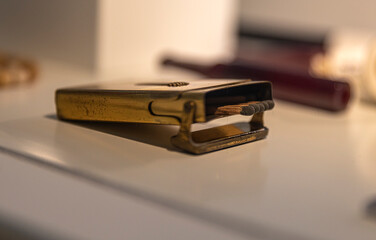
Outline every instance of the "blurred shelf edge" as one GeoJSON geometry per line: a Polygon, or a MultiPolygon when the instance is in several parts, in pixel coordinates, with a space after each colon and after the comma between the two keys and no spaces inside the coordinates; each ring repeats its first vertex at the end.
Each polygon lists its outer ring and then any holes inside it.
{"type": "Polygon", "coordinates": [[[324,44],[326,33],[325,31],[318,33],[310,33],[296,32],[293,30],[289,30],[285,31],[280,29],[278,29],[271,27],[267,28],[259,26],[255,26],[251,24],[246,24],[244,23],[239,26],[238,31],[238,36],[241,41],[252,40],[261,40],[278,43],[279,44],[305,46],[303,45],[322,47],[324,44]]]}

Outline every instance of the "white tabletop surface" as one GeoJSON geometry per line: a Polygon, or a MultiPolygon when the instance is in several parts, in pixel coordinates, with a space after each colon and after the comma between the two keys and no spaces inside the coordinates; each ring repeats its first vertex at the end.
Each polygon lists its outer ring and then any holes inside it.
{"type": "MultiPolygon", "coordinates": [[[[63,70],[49,66],[40,82],[31,88],[4,89],[0,94],[0,148],[4,155],[26,164],[37,165],[38,171],[45,171],[53,180],[60,174],[75,181],[93,184],[101,192],[96,195],[107,195],[102,188],[117,192],[121,198],[127,199],[131,196],[158,207],[160,211],[183,216],[201,223],[207,228],[199,230],[206,234],[215,225],[215,233],[225,238],[246,237],[260,239],[326,239],[330,240],[359,239],[376,239],[376,220],[366,216],[365,207],[376,194],[376,147],[376,106],[358,103],[345,113],[335,114],[277,101],[275,109],[265,114],[265,121],[270,130],[268,139],[199,156],[195,156],[180,152],[171,146],[168,138],[177,132],[176,127],[135,124],[75,123],[58,121],[55,116],[53,95],[56,88],[90,80],[90,75],[63,70]]],[[[0,212],[18,208],[17,196],[0,197],[0,212]]],[[[38,219],[36,210],[29,212],[26,207],[18,211],[21,218],[38,219]]],[[[102,214],[108,213],[107,219],[102,224],[113,225],[110,217],[113,213],[103,204],[102,214]]],[[[63,195],[50,201],[64,203],[69,197],[63,195]]],[[[219,124],[242,119],[238,117],[208,124],[219,124]]],[[[11,186],[2,181],[1,187],[6,193],[11,186]]],[[[119,206],[128,207],[127,202],[114,206],[115,211],[119,206]]],[[[38,196],[49,193],[39,189],[38,196]]],[[[22,173],[14,179],[26,179],[22,173]]],[[[82,219],[91,217],[82,213],[82,219]]],[[[206,238],[219,239],[213,235],[206,238]]],[[[70,232],[66,227],[63,233],[70,232]]],[[[182,230],[182,236],[188,236],[182,230]]]]}

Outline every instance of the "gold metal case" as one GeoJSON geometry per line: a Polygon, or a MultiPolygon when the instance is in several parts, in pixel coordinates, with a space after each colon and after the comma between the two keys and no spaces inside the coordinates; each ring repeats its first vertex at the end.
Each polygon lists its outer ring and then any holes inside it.
{"type": "Polygon", "coordinates": [[[249,130],[244,130],[237,125],[233,124],[192,132],[190,127],[194,123],[201,123],[225,116],[217,113],[216,108],[224,106],[252,102],[261,103],[267,101],[272,102],[271,83],[262,81],[255,82],[248,80],[199,80],[195,81],[171,82],[119,83],[102,83],[83,87],[60,89],[56,91],[56,102],[57,114],[60,119],[72,120],[99,121],[130,122],[181,125],[178,134],[171,139],[172,144],[181,149],[197,154],[213,151],[261,139],[266,137],[268,130],[263,124],[263,113],[266,108],[255,111],[249,124],[249,130]]]}

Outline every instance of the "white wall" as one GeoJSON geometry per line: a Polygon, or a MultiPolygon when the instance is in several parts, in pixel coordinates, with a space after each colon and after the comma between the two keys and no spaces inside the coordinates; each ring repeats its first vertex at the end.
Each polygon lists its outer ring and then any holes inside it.
{"type": "Polygon", "coordinates": [[[237,20],[237,1],[232,0],[118,0],[101,0],[99,10],[100,20],[98,50],[98,68],[101,73],[106,75],[110,74],[121,75],[126,72],[132,75],[142,76],[149,75],[157,71],[162,55],[169,53],[181,54],[187,57],[197,58],[201,60],[215,59],[229,55],[234,49],[237,20]]]}
{"type": "Polygon", "coordinates": [[[233,52],[237,21],[237,0],[90,0],[0,0],[0,52],[12,52],[37,58],[49,58],[80,66],[90,70],[103,76],[129,77],[138,76],[143,77],[152,76],[156,74],[162,54],[171,52],[205,60],[226,56],[233,52]]]}
{"type": "Polygon", "coordinates": [[[97,0],[30,0],[0,0],[0,51],[11,52],[34,57],[51,58],[63,61],[83,67],[93,69],[93,60],[95,53],[96,16],[97,0]]]}

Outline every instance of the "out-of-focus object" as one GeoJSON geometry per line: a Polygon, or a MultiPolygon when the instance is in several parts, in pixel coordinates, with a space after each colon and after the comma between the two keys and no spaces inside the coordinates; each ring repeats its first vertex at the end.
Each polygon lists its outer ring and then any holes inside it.
{"type": "Polygon", "coordinates": [[[268,130],[263,123],[263,113],[273,108],[274,104],[272,99],[271,84],[267,82],[244,80],[204,80],[200,81],[166,82],[125,83],[101,84],[77,88],[61,89],[56,91],[56,104],[58,118],[72,120],[80,120],[168,124],[180,125],[179,133],[171,139],[172,144],[179,148],[195,154],[199,154],[214,151],[233,146],[262,139],[267,136],[268,130]],[[252,116],[251,122],[232,124],[191,132],[191,124],[196,123],[201,123],[227,116],[238,114],[252,116]]]}
{"type": "Polygon", "coordinates": [[[0,54],[0,87],[12,85],[16,85],[20,84],[29,83],[35,80],[37,76],[38,70],[35,62],[30,60],[11,55],[0,54]]]}
{"type": "Polygon", "coordinates": [[[0,46],[7,51],[31,55],[43,59],[57,60],[86,69],[107,79],[126,76],[153,77],[159,74],[159,53],[167,51],[183,51],[182,53],[210,60],[231,55],[236,41],[237,13],[237,0],[216,0],[215,4],[209,0],[193,0],[187,1],[165,0],[154,1],[146,0],[100,0],[96,1],[54,0],[47,1],[43,0],[20,0],[18,1],[2,1],[0,9],[0,46]]]}
{"type": "Polygon", "coordinates": [[[368,216],[373,218],[376,219],[376,200],[375,198],[373,199],[366,205],[365,212],[367,215],[368,216]]]}
{"type": "Polygon", "coordinates": [[[172,58],[167,58],[162,62],[166,66],[171,66],[193,71],[212,78],[250,78],[254,80],[265,80],[270,81],[273,85],[273,96],[280,99],[310,106],[335,112],[345,110],[350,99],[351,91],[349,83],[342,81],[335,81],[323,78],[318,78],[310,76],[308,72],[294,71],[284,68],[280,68],[272,66],[256,64],[238,60],[233,62],[210,65],[204,65],[194,64],[182,61],[178,61],[172,58]]]}
{"type": "Polygon", "coordinates": [[[376,35],[371,33],[346,30],[339,30],[328,35],[325,47],[326,48],[325,53],[316,55],[312,62],[312,71],[315,75],[331,78],[346,78],[352,81],[353,85],[357,87],[360,97],[365,100],[376,102],[376,35]]]}
{"type": "Polygon", "coordinates": [[[374,18],[375,1],[371,0],[363,0],[356,2],[352,1],[332,0],[320,1],[282,0],[269,0],[265,1],[255,0],[241,0],[239,9],[240,11],[240,21],[243,31],[256,30],[263,33],[268,32],[296,39],[305,40],[310,42],[318,40],[332,29],[346,28],[374,30],[376,27],[376,22],[374,18]]]}
{"type": "Polygon", "coordinates": [[[309,73],[311,64],[312,57],[319,53],[323,53],[323,45],[316,43],[301,42],[299,39],[285,39],[284,37],[281,41],[278,37],[264,35],[263,38],[244,37],[240,37],[238,48],[235,55],[236,60],[247,62],[253,65],[259,65],[282,69],[294,72],[301,72],[305,74],[309,73]]]}

